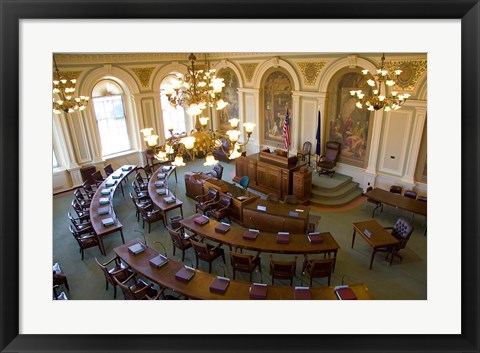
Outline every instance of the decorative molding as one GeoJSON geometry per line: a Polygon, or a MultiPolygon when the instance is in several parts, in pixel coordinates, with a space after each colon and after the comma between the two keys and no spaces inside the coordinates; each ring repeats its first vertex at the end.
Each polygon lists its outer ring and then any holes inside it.
{"type": "Polygon", "coordinates": [[[420,77],[426,72],[427,68],[427,60],[410,60],[406,61],[385,61],[385,68],[390,71],[397,69],[401,69],[402,73],[398,76],[397,85],[394,86],[395,89],[413,91],[420,77]]]}
{"type": "Polygon", "coordinates": [[[307,86],[314,86],[316,82],[320,72],[322,70],[326,63],[325,61],[314,61],[310,62],[297,62],[296,64],[299,68],[301,72],[303,77],[304,83],[307,86]]]}
{"type": "Polygon", "coordinates": [[[254,73],[259,63],[241,63],[240,65],[245,75],[246,80],[247,82],[251,82],[254,75],[254,73]]]}
{"type": "Polygon", "coordinates": [[[60,71],[60,76],[63,78],[68,79],[66,80],[78,79],[82,71],[60,71]]]}
{"type": "Polygon", "coordinates": [[[348,57],[349,67],[351,68],[355,68],[357,65],[357,60],[358,56],[356,55],[349,55],[348,57]]]}
{"type": "Polygon", "coordinates": [[[135,74],[137,76],[141,83],[144,88],[148,88],[149,86],[150,78],[155,67],[145,67],[143,68],[131,68],[131,69],[135,74]]]}

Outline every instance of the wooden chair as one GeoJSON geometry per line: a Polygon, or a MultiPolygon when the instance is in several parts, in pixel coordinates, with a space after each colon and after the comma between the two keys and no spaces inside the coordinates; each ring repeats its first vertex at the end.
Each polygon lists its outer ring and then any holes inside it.
{"type": "Polygon", "coordinates": [[[70,212],[68,212],[67,215],[71,222],[74,228],[79,235],[90,234],[94,233],[93,232],[93,228],[90,222],[90,218],[88,214],[82,217],[74,218],[70,212]]]}
{"type": "Polygon", "coordinates": [[[148,189],[148,180],[144,179],[140,173],[140,172],[137,171],[135,174],[135,179],[137,183],[137,185],[141,191],[146,192],[148,189]]]}
{"type": "Polygon", "coordinates": [[[172,242],[173,251],[173,255],[175,255],[176,248],[180,249],[182,252],[182,262],[184,261],[185,257],[185,251],[193,246],[192,245],[190,239],[191,238],[186,238],[184,237],[184,233],[180,229],[174,230],[168,227],[167,228],[167,229],[170,235],[172,242]]]}
{"type": "Polygon", "coordinates": [[[100,263],[96,257],[95,260],[97,264],[104,274],[106,282],[106,291],[111,283],[114,289],[114,299],[116,298],[117,288],[117,282],[113,279],[116,278],[121,282],[124,282],[127,278],[131,276],[133,273],[130,268],[121,262],[120,258],[115,257],[110,260],[104,263],[100,263]],[[113,262],[113,267],[109,269],[109,267],[113,262]]]}
{"type": "Polygon", "coordinates": [[[312,143],[309,141],[305,141],[302,147],[302,150],[298,151],[297,154],[297,158],[300,160],[304,161],[306,160],[306,156],[308,156],[308,166],[310,166],[311,162],[311,157],[310,152],[311,154],[312,143]]]}
{"type": "Polygon", "coordinates": [[[391,186],[390,188],[390,192],[392,193],[401,194],[402,192],[402,187],[400,186],[391,186]]]}
{"type": "Polygon", "coordinates": [[[270,273],[272,277],[272,285],[274,285],[275,278],[280,279],[290,279],[290,286],[293,286],[293,279],[295,275],[297,258],[296,255],[293,261],[281,261],[273,260],[272,254],[270,256],[270,273]]]}
{"type": "Polygon", "coordinates": [[[407,190],[404,192],[404,196],[409,198],[416,199],[417,197],[417,193],[415,191],[411,190],[407,190]]]}
{"type": "Polygon", "coordinates": [[[258,266],[259,271],[261,272],[261,262],[260,251],[255,255],[242,254],[231,252],[230,254],[231,258],[231,262],[233,270],[233,280],[235,277],[236,271],[242,272],[250,274],[249,281],[252,282],[252,274],[256,267],[258,266]]]}
{"type": "Polygon", "coordinates": [[[64,285],[67,290],[69,291],[69,286],[67,277],[62,270],[59,264],[60,263],[56,263],[52,266],[53,274],[53,285],[56,286],[64,285]]]}
{"type": "Polygon", "coordinates": [[[82,262],[84,259],[84,250],[89,248],[98,246],[102,255],[105,255],[105,253],[96,234],[81,235],[77,233],[77,231],[71,226],[73,225],[69,225],[69,229],[72,235],[73,235],[79,246],[82,258],[82,262]]]}
{"type": "Polygon", "coordinates": [[[230,216],[230,206],[232,202],[232,198],[226,195],[221,195],[218,201],[211,204],[211,208],[207,211],[207,216],[211,217],[217,220],[217,221],[221,221],[222,219],[227,218],[231,223],[230,216]]]}
{"type": "Polygon", "coordinates": [[[133,203],[136,210],[136,214],[137,222],[139,222],[140,211],[139,207],[141,207],[145,208],[150,211],[153,210],[153,204],[152,204],[150,199],[148,198],[141,199],[133,195],[131,190],[129,194],[129,195],[133,203]]]}
{"type": "Polygon", "coordinates": [[[105,172],[107,176],[108,176],[114,173],[114,169],[112,168],[111,164],[109,164],[105,166],[104,169],[105,172]]]}
{"type": "Polygon", "coordinates": [[[219,194],[218,190],[212,187],[209,187],[207,194],[196,196],[195,198],[197,201],[195,207],[195,212],[197,212],[197,210],[201,210],[204,215],[207,211],[211,209],[212,205],[213,204],[218,200],[219,194]]]}
{"type": "Polygon", "coordinates": [[[332,169],[335,167],[340,154],[341,148],[341,143],[334,141],[328,141],[326,144],[325,154],[319,157],[319,159],[317,162],[317,171],[319,175],[325,174],[333,177],[335,171],[332,169]]]}
{"type": "Polygon", "coordinates": [[[164,288],[159,291],[153,288],[153,283],[148,284],[141,279],[136,280],[134,273],[124,280],[126,281],[121,281],[115,277],[112,277],[116,283],[121,289],[124,295],[124,300],[155,300],[159,298],[161,294],[163,294],[164,288]],[[135,281],[133,285],[126,284],[132,279],[135,281]]]}
{"type": "Polygon", "coordinates": [[[89,208],[91,203],[91,200],[85,197],[80,190],[80,189],[77,188],[73,193],[75,198],[82,207],[83,208],[89,208]]]}
{"type": "Polygon", "coordinates": [[[53,292],[54,294],[53,299],[56,300],[68,300],[68,298],[64,291],[59,294],[58,291],[59,285],[53,285],[53,292]]]}
{"type": "Polygon", "coordinates": [[[272,193],[268,194],[267,193],[266,200],[269,201],[279,203],[279,198],[278,194],[272,193]]]}
{"type": "Polygon", "coordinates": [[[386,260],[391,253],[393,255],[391,259],[390,264],[392,263],[394,255],[403,260],[403,257],[398,253],[400,250],[405,248],[410,238],[410,237],[414,230],[414,227],[406,220],[402,218],[398,218],[396,222],[393,227],[384,227],[384,229],[392,229],[391,233],[395,238],[399,240],[399,244],[393,248],[392,252],[388,251],[387,252],[386,260]]]}
{"type": "Polygon", "coordinates": [[[137,198],[141,200],[151,200],[149,194],[148,196],[148,191],[144,190],[141,189],[138,185],[135,180],[133,181],[132,182],[132,187],[137,198]]]}
{"type": "Polygon", "coordinates": [[[143,221],[142,223],[142,227],[143,229],[145,225],[145,221],[148,225],[148,230],[150,234],[151,230],[151,224],[157,222],[161,221],[165,228],[165,222],[163,213],[159,210],[157,209],[153,209],[153,206],[149,204],[144,205],[137,204],[139,211],[143,221]]]}
{"type": "Polygon", "coordinates": [[[90,216],[89,215],[89,209],[90,205],[86,205],[84,206],[80,205],[76,198],[74,198],[71,203],[72,208],[74,209],[78,217],[90,216]]]}
{"type": "Polygon", "coordinates": [[[283,202],[284,204],[297,205],[298,205],[298,200],[296,196],[292,195],[286,195],[283,202]]]}
{"type": "Polygon", "coordinates": [[[91,176],[91,178],[93,182],[96,186],[100,185],[104,180],[104,179],[100,171],[95,171],[91,176]]]}
{"type": "Polygon", "coordinates": [[[309,276],[310,280],[309,281],[311,287],[313,278],[328,278],[328,285],[330,285],[331,276],[336,259],[335,258],[319,259],[308,259],[307,255],[304,255],[305,257],[303,265],[302,274],[309,276]]]}
{"type": "MultiPolygon", "coordinates": [[[[372,212],[372,217],[373,219],[375,215],[375,211],[379,208],[381,208],[381,212],[383,212],[383,205],[382,203],[372,199],[368,198],[367,197],[367,202],[371,203],[371,204],[375,205],[375,207],[372,212]]],[[[373,189],[372,186],[369,186],[366,191],[368,192],[372,190],[373,189]]]]}
{"type": "Polygon", "coordinates": [[[217,258],[221,256],[225,264],[225,260],[224,251],[221,247],[221,243],[215,246],[205,243],[201,243],[192,239],[190,241],[195,251],[196,257],[196,268],[198,268],[199,259],[206,261],[209,265],[209,273],[211,273],[212,262],[217,258]]]}
{"type": "Polygon", "coordinates": [[[95,193],[95,191],[92,186],[92,185],[87,182],[89,181],[85,181],[82,185],[82,188],[84,192],[88,199],[92,199],[95,193]]]}

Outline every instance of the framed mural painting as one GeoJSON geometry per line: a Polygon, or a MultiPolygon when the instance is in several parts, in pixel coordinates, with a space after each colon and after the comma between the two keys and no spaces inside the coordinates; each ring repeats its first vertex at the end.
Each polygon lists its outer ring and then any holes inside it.
{"type": "MultiPolygon", "coordinates": [[[[116,3],[101,1],[97,2],[75,1],[50,2],[40,0],[31,2],[1,1],[2,35],[0,51],[1,73],[0,125],[1,157],[5,167],[0,170],[1,253],[0,352],[203,352],[207,351],[238,352],[357,352],[361,351],[404,352],[479,352],[478,297],[479,271],[477,257],[480,250],[478,241],[474,235],[478,234],[478,169],[479,111],[478,100],[480,83],[479,72],[479,29],[480,6],[477,0],[452,1],[420,0],[415,2],[387,1],[384,7],[372,2],[344,1],[333,2],[320,0],[300,4],[289,0],[278,6],[263,2],[250,3],[219,1],[214,4],[202,1],[173,2],[157,1],[139,3],[131,0],[116,3]],[[135,334],[117,334],[115,327],[141,327],[143,319],[151,314],[144,303],[125,303],[131,310],[124,310],[124,320],[115,325],[106,318],[92,313],[85,302],[85,311],[76,320],[90,314],[90,324],[106,321],[105,331],[94,334],[26,334],[24,328],[27,323],[21,321],[23,299],[38,300],[39,306],[46,293],[37,293],[35,285],[28,288],[20,287],[20,277],[26,273],[20,264],[25,255],[20,253],[23,222],[27,221],[31,215],[20,214],[20,199],[25,170],[20,168],[25,151],[32,151],[31,141],[19,141],[20,129],[28,129],[28,125],[21,124],[20,95],[21,59],[20,41],[21,37],[20,24],[24,19],[43,20],[62,19],[66,22],[79,19],[122,19],[134,17],[151,21],[152,18],[249,18],[253,15],[260,18],[308,19],[313,18],[403,18],[448,19],[461,20],[462,26],[462,133],[462,159],[469,162],[462,165],[462,182],[470,186],[461,188],[462,224],[462,288],[448,288],[446,283],[445,290],[462,290],[461,334],[413,335],[384,335],[374,332],[368,335],[342,334],[340,327],[337,335],[305,334],[266,335],[261,333],[245,335],[181,334],[185,328],[201,328],[202,324],[185,318],[185,323],[176,334],[159,335],[135,334]]],[[[258,108],[266,114],[262,138],[273,143],[283,143],[277,134],[288,103],[288,84],[271,90],[270,103],[258,108]]],[[[238,330],[247,325],[249,320],[266,320],[264,313],[265,303],[257,302],[251,311],[239,312],[248,319],[239,323],[238,330]]],[[[52,314],[58,325],[49,328],[60,329],[68,318],[59,311],[52,314]]],[[[297,303],[303,322],[308,311],[308,303],[297,303]]],[[[169,325],[169,318],[158,316],[158,326],[169,325]]],[[[362,146],[353,149],[351,157],[362,156],[362,146]]],[[[220,313],[218,326],[232,323],[220,313]]],[[[287,325],[296,325],[285,319],[280,302],[277,307],[287,325]]],[[[351,316],[350,320],[358,320],[358,326],[362,324],[361,317],[351,316]]],[[[347,96],[342,93],[339,99],[348,104],[347,96]]],[[[352,116],[352,126],[354,119],[363,123],[362,117],[352,116]]],[[[317,33],[315,38],[333,34],[317,33]]],[[[51,98],[50,84],[46,95],[51,98]]],[[[47,115],[38,117],[47,120],[51,117],[47,115]]],[[[349,137],[346,131],[340,138],[349,137]]],[[[43,255],[38,250],[33,256],[43,255]]],[[[393,311],[390,320],[395,320],[393,311]]]]}
{"type": "Polygon", "coordinates": [[[217,116],[217,129],[223,132],[225,132],[231,129],[231,125],[229,120],[235,118],[239,119],[239,104],[238,93],[239,83],[238,78],[233,70],[229,68],[224,68],[218,71],[218,77],[224,78],[224,83],[225,85],[222,91],[222,99],[229,103],[226,108],[216,112],[217,116]]]}

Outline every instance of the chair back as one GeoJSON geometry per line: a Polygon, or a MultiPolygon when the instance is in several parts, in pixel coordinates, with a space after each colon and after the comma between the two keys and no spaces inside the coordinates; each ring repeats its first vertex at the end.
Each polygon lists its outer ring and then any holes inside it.
{"type": "Polygon", "coordinates": [[[213,171],[211,172],[212,176],[218,179],[222,179],[224,167],[220,164],[216,164],[213,168],[213,171]]]}
{"type": "Polygon", "coordinates": [[[417,200],[425,202],[427,202],[427,196],[418,196],[417,200]]]}
{"type": "Polygon", "coordinates": [[[98,261],[98,260],[95,256],[95,260],[98,266],[102,271],[107,281],[108,281],[114,285],[116,284],[114,280],[113,279],[114,276],[109,272],[108,268],[98,261]]]}
{"type": "Polygon", "coordinates": [[[102,176],[100,171],[96,171],[91,175],[91,179],[92,178],[94,182],[100,183],[103,182],[103,176],[102,176]]]}
{"type": "Polygon", "coordinates": [[[296,260],[294,261],[279,261],[273,260],[273,259],[270,255],[271,261],[271,270],[275,277],[289,277],[289,278],[295,275],[296,265],[296,260]]]}
{"type": "Polygon", "coordinates": [[[76,198],[73,198],[72,202],[71,203],[72,208],[76,211],[77,215],[80,217],[85,215],[88,214],[88,211],[84,210],[76,198]]]}
{"type": "Polygon", "coordinates": [[[113,279],[115,282],[121,289],[124,295],[125,300],[137,300],[137,299],[131,289],[127,284],[125,284],[115,277],[113,277],[113,279]]]}
{"type": "Polygon", "coordinates": [[[309,260],[310,262],[310,271],[311,277],[322,277],[329,276],[333,270],[333,266],[335,262],[335,258],[331,258],[327,259],[309,260]]]}
{"type": "Polygon", "coordinates": [[[396,248],[398,249],[404,249],[414,229],[412,225],[405,219],[403,218],[399,218],[396,222],[392,230],[391,234],[400,241],[400,245],[396,248]]]}
{"type": "Polygon", "coordinates": [[[247,189],[249,185],[249,180],[250,182],[249,176],[242,176],[239,181],[239,184],[245,189],[247,189]]]}
{"type": "Polygon", "coordinates": [[[267,195],[266,198],[267,201],[276,202],[278,203],[279,201],[279,196],[275,193],[271,193],[267,195]]]}
{"type": "Polygon", "coordinates": [[[135,178],[139,185],[140,185],[144,184],[144,180],[143,178],[139,172],[136,172],[135,177],[135,178]]]}
{"type": "Polygon", "coordinates": [[[91,184],[88,183],[88,181],[85,181],[82,185],[83,190],[84,188],[85,193],[91,197],[93,196],[95,192],[92,187],[91,184]]]}
{"type": "Polygon", "coordinates": [[[190,239],[190,241],[198,257],[205,259],[209,259],[211,258],[209,248],[208,250],[208,245],[205,243],[201,243],[196,241],[192,239],[190,239]]]}
{"type": "Polygon", "coordinates": [[[326,148],[324,156],[326,161],[328,162],[332,162],[336,163],[339,157],[341,144],[339,142],[333,141],[328,141],[326,144],[326,148]]]}
{"type": "Polygon", "coordinates": [[[298,205],[298,200],[296,196],[292,195],[286,195],[284,201],[285,204],[298,205]]]}
{"type": "Polygon", "coordinates": [[[232,198],[230,196],[226,195],[221,195],[219,201],[218,207],[220,208],[224,208],[229,207],[232,201],[232,198]]]}
{"type": "Polygon", "coordinates": [[[302,151],[308,152],[308,154],[310,154],[312,146],[312,143],[309,141],[305,141],[303,144],[302,151]]]}
{"type": "Polygon", "coordinates": [[[409,198],[416,199],[417,197],[417,193],[415,191],[411,190],[407,190],[404,192],[404,196],[409,198]]]}
{"type": "Polygon", "coordinates": [[[114,173],[114,169],[112,168],[111,164],[109,164],[105,166],[104,169],[105,172],[107,176],[108,176],[114,173]]]}
{"type": "Polygon", "coordinates": [[[178,248],[183,250],[187,249],[186,248],[184,241],[187,239],[183,239],[182,236],[181,232],[179,231],[174,230],[168,227],[167,228],[167,229],[169,233],[172,240],[172,243],[178,248]]]}
{"type": "Polygon", "coordinates": [[[233,268],[240,270],[249,270],[251,269],[253,265],[252,261],[254,257],[254,256],[246,254],[242,254],[233,252],[230,253],[231,257],[231,263],[233,268]]]}
{"type": "Polygon", "coordinates": [[[85,197],[84,196],[78,187],[74,192],[74,197],[79,201],[85,201],[85,197]]]}
{"type": "Polygon", "coordinates": [[[218,190],[212,187],[209,187],[208,194],[207,192],[206,198],[204,202],[206,202],[215,201],[217,198],[219,194],[218,190]]]}
{"type": "Polygon", "coordinates": [[[402,187],[400,186],[391,186],[390,188],[390,192],[392,193],[401,194],[402,192],[402,187]]]}

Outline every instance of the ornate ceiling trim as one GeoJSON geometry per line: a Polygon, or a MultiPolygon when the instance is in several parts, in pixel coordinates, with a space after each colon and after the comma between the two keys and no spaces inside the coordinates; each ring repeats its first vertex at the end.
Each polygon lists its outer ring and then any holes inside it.
{"type": "Polygon", "coordinates": [[[305,87],[306,86],[314,86],[321,71],[327,62],[323,61],[312,61],[310,62],[296,62],[296,64],[300,70],[302,74],[305,87]]]}
{"type": "Polygon", "coordinates": [[[253,78],[255,70],[259,64],[260,63],[240,63],[240,65],[243,71],[247,82],[251,82],[253,78]]]}
{"type": "Polygon", "coordinates": [[[402,73],[398,76],[397,83],[394,87],[394,89],[402,90],[413,91],[420,77],[426,72],[427,68],[427,60],[410,60],[406,61],[386,61],[385,64],[386,69],[390,71],[398,68],[402,70],[402,73]]]}
{"type": "Polygon", "coordinates": [[[135,74],[144,88],[148,88],[149,86],[150,80],[152,73],[155,68],[156,67],[144,67],[142,68],[131,68],[131,69],[135,74]]]}

